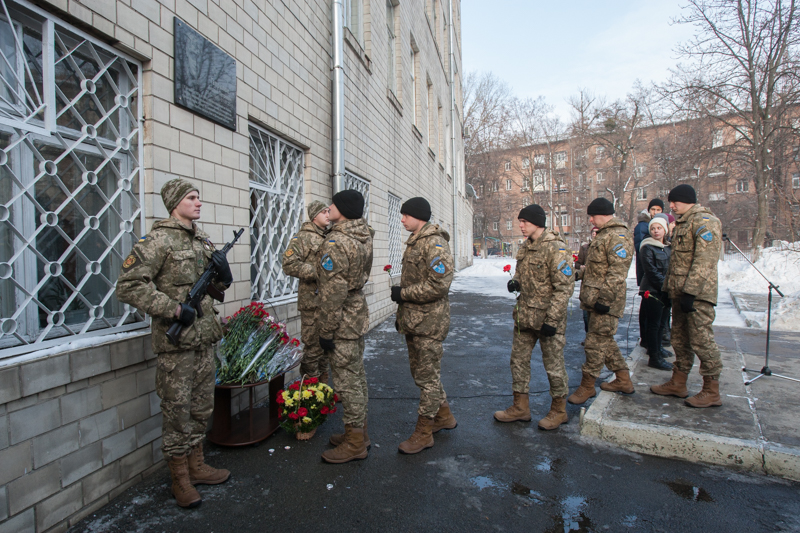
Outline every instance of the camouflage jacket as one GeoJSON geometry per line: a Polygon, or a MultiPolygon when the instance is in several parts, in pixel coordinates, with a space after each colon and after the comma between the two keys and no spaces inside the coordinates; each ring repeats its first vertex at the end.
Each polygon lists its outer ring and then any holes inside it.
{"type": "Polygon", "coordinates": [[[428,223],[415,234],[411,235],[407,241],[402,261],[401,286],[401,296],[404,302],[399,305],[397,315],[398,326],[400,333],[431,337],[440,341],[445,339],[449,330],[450,318],[450,308],[448,294],[454,272],[454,264],[449,245],[450,235],[438,226],[428,223]]]}
{"type": "Polygon", "coordinates": [[[292,238],[288,247],[283,256],[282,269],[287,275],[299,278],[298,299],[298,310],[303,311],[314,310],[318,307],[316,266],[319,258],[318,253],[321,245],[325,238],[326,231],[310,221],[304,223],[298,233],[292,238]]]}
{"type": "Polygon", "coordinates": [[[370,275],[373,257],[373,238],[374,232],[363,219],[345,221],[335,224],[320,248],[319,254],[320,258],[316,266],[319,299],[320,319],[317,325],[319,336],[324,338],[359,339],[369,330],[369,312],[366,300],[362,290],[370,275]]]}
{"type": "Polygon", "coordinates": [[[582,309],[592,310],[595,303],[599,303],[610,307],[609,315],[620,317],[624,314],[627,287],[626,279],[633,257],[633,239],[630,231],[623,221],[615,217],[602,227],[590,245],[587,254],[586,268],[578,272],[578,279],[582,279],[580,298],[582,309]]]}
{"type": "Polygon", "coordinates": [[[696,203],[676,221],[671,242],[672,252],[663,290],[669,293],[669,297],[673,299],[685,294],[693,295],[698,299],[716,305],[718,289],[718,263],[721,251],[721,223],[710,210],[696,203]]]}
{"type": "MultiPolygon", "coordinates": [[[[172,345],[166,337],[166,332],[175,320],[174,314],[179,303],[184,302],[188,292],[204,271],[215,248],[204,232],[195,226],[188,228],[173,217],[155,223],[149,234],[137,243],[123,264],[116,288],[117,299],[152,316],[152,344],[154,353],[161,353],[196,349],[221,340],[222,329],[210,296],[203,297],[201,305],[204,317],[198,317],[191,326],[183,328],[178,346],[172,345]]],[[[223,292],[227,287],[216,282],[215,287],[223,292]]]]}
{"type": "Polygon", "coordinates": [[[536,240],[527,239],[518,252],[514,279],[520,283],[521,288],[516,309],[515,322],[522,328],[538,330],[546,323],[556,328],[561,335],[566,331],[568,301],[574,291],[573,257],[566,244],[559,235],[546,229],[536,240]]]}

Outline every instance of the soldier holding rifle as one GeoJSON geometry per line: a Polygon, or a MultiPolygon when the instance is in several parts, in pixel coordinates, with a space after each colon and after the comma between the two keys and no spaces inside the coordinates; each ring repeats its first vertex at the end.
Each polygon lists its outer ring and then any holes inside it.
{"type": "Polygon", "coordinates": [[[201,203],[198,189],[189,181],[178,178],[167,182],[160,192],[170,217],[155,223],[150,233],[138,242],[124,262],[117,283],[117,298],[152,316],[152,347],[157,356],[156,391],[160,398],[163,418],[162,433],[162,451],[168,462],[172,478],[172,491],[180,507],[197,507],[203,500],[193,485],[223,483],[231,477],[228,470],[216,469],[204,463],[202,443],[204,438],[208,419],[212,415],[215,374],[213,345],[222,338],[222,328],[210,297],[201,296],[195,308],[186,297],[208,269],[213,271],[213,283],[208,286],[208,294],[221,301],[224,292],[232,283],[233,277],[224,251],[216,250],[208,237],[194,222],[200,218],[201,203]]]}

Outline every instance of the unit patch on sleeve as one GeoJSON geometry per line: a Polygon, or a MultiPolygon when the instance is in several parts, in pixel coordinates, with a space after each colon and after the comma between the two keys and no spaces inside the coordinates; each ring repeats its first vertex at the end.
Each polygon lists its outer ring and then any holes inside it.
{"type": "Polygon", "coordinates": [[[430,264],[433,271],[440,275],[444,275],[446,271],[446,268],[442,261],[440,256],[436,256],[430,264]]]}
{"type": "Polygon", "coordinates": [[[621,243],[616,245],[613,249],[614,252],[621,258],[625,259],[627,256],[627,252],[622,244],[621,243]]]}
{"type": "Polygon", "coordinates": [[[135,253],[131,252],[130,254],[123,263],[122,266],[123,270],[128,270],[134,266],[138,263],[138,257],[135,253]]]}
{"type": "Polygon", "coordinates": [[[559,270],[567,277],[571,277],[573,273],[571,266],[568,264],[566,260],[562,260],[558,265],[558,270],[559,270]]]}
{"type": "Polygon", "coordinates": [[[321,259],[321,263],[320,263],[323,269],[329,272],[333,270],[333,263],[331,258],[328,254],[324,254],[322,258],[321,259]]]}
{"type": "Polygon", "coordinates": [[[284,257],[290,257],[294,254],[294,250],[292,248],[288,248],[290,249],[287,249],[284,255],[286,256],[284,257]]]}

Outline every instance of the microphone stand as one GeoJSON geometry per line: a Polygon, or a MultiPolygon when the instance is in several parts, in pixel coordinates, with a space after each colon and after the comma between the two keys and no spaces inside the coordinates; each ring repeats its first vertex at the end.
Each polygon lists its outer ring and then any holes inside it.
{"type": "MultiPolygon", "coordinates": [[[[726,234],[723,234],[723,240],[729,242],[762,277],[766,280],[769,285],[767,326],[766,338],[765,363],[757,376],[744,382],[745,385],[749,385],[758,379],[764,376],[772,376],[793,381],[800,382],[800,379],[798,379],[773,373],[769,367],[769,349],[771,325],[771,309],[773,297],[773,290],[783,297],[784,295],[775,284],[770,281],[726,234]]],[[[756,372],[756,370],[743,367],[742,372],[756,372]]]]}

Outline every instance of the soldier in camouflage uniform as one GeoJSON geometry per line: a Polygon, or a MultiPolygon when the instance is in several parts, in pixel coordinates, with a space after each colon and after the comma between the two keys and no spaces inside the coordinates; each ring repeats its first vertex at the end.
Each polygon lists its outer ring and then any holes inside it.
{"type": "Polygon", "coordinates": [[[420,399],[416,428],[410,437],[399,445],[399,451],[408,454],[415,454],[434,445],[433,433],[443,429],[454,429],[458,424],[452,414],[441,381],[442,344],[449,330],[450,320],[450,310],[448,294],[453,277],[454,265],[449,245],[449,234],[437,225],[430,224],[431,210],[428,201],[420,197],[410,199],[401,206],[401,222],[406,230],[411,232],[402,261],[401,284],[391,288],[391,299],[398,303],[397,322],[398,331],[406,336],[411,374],[420,391],[420,399]]]}
{"type": "Polygon", "coordinates": [[[619,319],[624,313],[627,287],[626,280],[628,271],[633,258],[633,241],[631,233],[623,221],[615,217],[613,205],[606,198],[597,198],[590,203],[587,209],[591,224],[601,229],[588,248],[586,267],[577,272],[577,279],[582,280],[580,292],[581,309],[589,311],[589,327],[585,343],[586,362],[582,367],[582,380],[580,386],[568,399],[570,403],[579,404],[596,395],[594,384],[604,365],[617,374],[615,381],[600,384],[603,390],[628,394],[635,392],[627,366],[614,339],[619,319]]]}
{"type": "Polygon", "coordinates": [[[304,345],[304,353],[300,368],[301,374],[311,377],[318,377],[322,382],[327,383],[328,371],[328,363],[325,353],[319,345],[319,338],[316,331],[315,316],[318,306],[316,267],[319,259],[319,249],[325,238],[329,222],[328,215],[328,207],[320,201],[313,201],[308,208],[309,221],[303,223],[299,232],[292,238],[283,258],[283,270],[287,275],[299,278],[298,299],[298,308],[301,320],[301,338],[304,345]]]}
{"type": "Polygon", "coordinates": [[[230,471],[215,469],[205,464],[202,446],[208,420],[212,413],[215,378],[214,344],[222,338],[222,329],[210,297],[206,296],[201,303],[203,317],[197,317],[194,308],[183,304],[189,291],[210,263],[214,263],[218,275],[213,285],[219,291],[227,290],[233,280],[225,254],[216,250],[206,234],[193,222],[199,218],[201,204],[198,189],[188,181],[179,178],[167,182],[160,192],[170,218],[156,222],[148,235],[140,239],[124,262],[117,283],[117,298],[152,316],[152,345],[157,357],[156,391],[161,400],[162,416],[162,451],[168,461],[173,481],[172,490],[179,506],[194,507],[203,501],[193,484],[221,484],[229,479],[230,471]],[[177,347],[168,341],[166,332],[176,319],[184,325],[177,347]]]}
{"type": "Polygon", "coordinates": [[[712,325],[715,318],[718,288],[718,274],[717,267],[721,251],[721,224],[711,211],[698,204],[695,191],[690,185],[682,184],[671,190],[668,197],[671,211],[678,217],[671,241],[672,253],[663,287],[672,301],[672,321],[671,340],[676,356],[672,378],[664,384],[651,387],[651,392],[661,395],[669,395],[685,398],[689,395],[686,383],[696,354],[700,361],[700,373],[703,377],[703,386],[700,393],[684,401],[688,406],[702,408],[721,405],[719,390],[719,378],[722,368],[720,353],[715,341],[712,325]]]}
{"type": "Polygon", "coordinates": [[[494,413],[495,419],[501,422],[530,421],[529,391],[531,355],[537,341],[541,343],[542,359],[550,383],[551,408],[547,414],[538,424],[539,429],[552,430],[567,422],[566,399],[568,392],[568,380],[563,353],[567,320],[567,307],[574,288],[573,257],[566,244],[558,235],[546,229],[546,214],[539,205],[533,204],[522,209],[519,214],[519,228],[527,238],[518,252],[515,275],[508,283],[509,292],[519,292],[513,315],[515,324],[510,366],[512,377],[513,404],[509,408],[494,413]]]}
{"type": "Polygon", "coordinates": [[[322,453],[322,459],[330,463],[342,463],[367,457],[368,438],[366,434],[366,424],[368,393],[363,357],[365,336],[369,326],[369,311],[363,290],[371,271],[373,255],[373,232],[363,218],[364,198],[357,190],[345,190],[334,195],[329,217],[334,225],[320,248],[317,269],[319,297],[319,311],[317,325],[320,345],[329,357],[333,377],[343,408],[344,434],[333,435],[330,442],[337,447],[322,453]]]}

